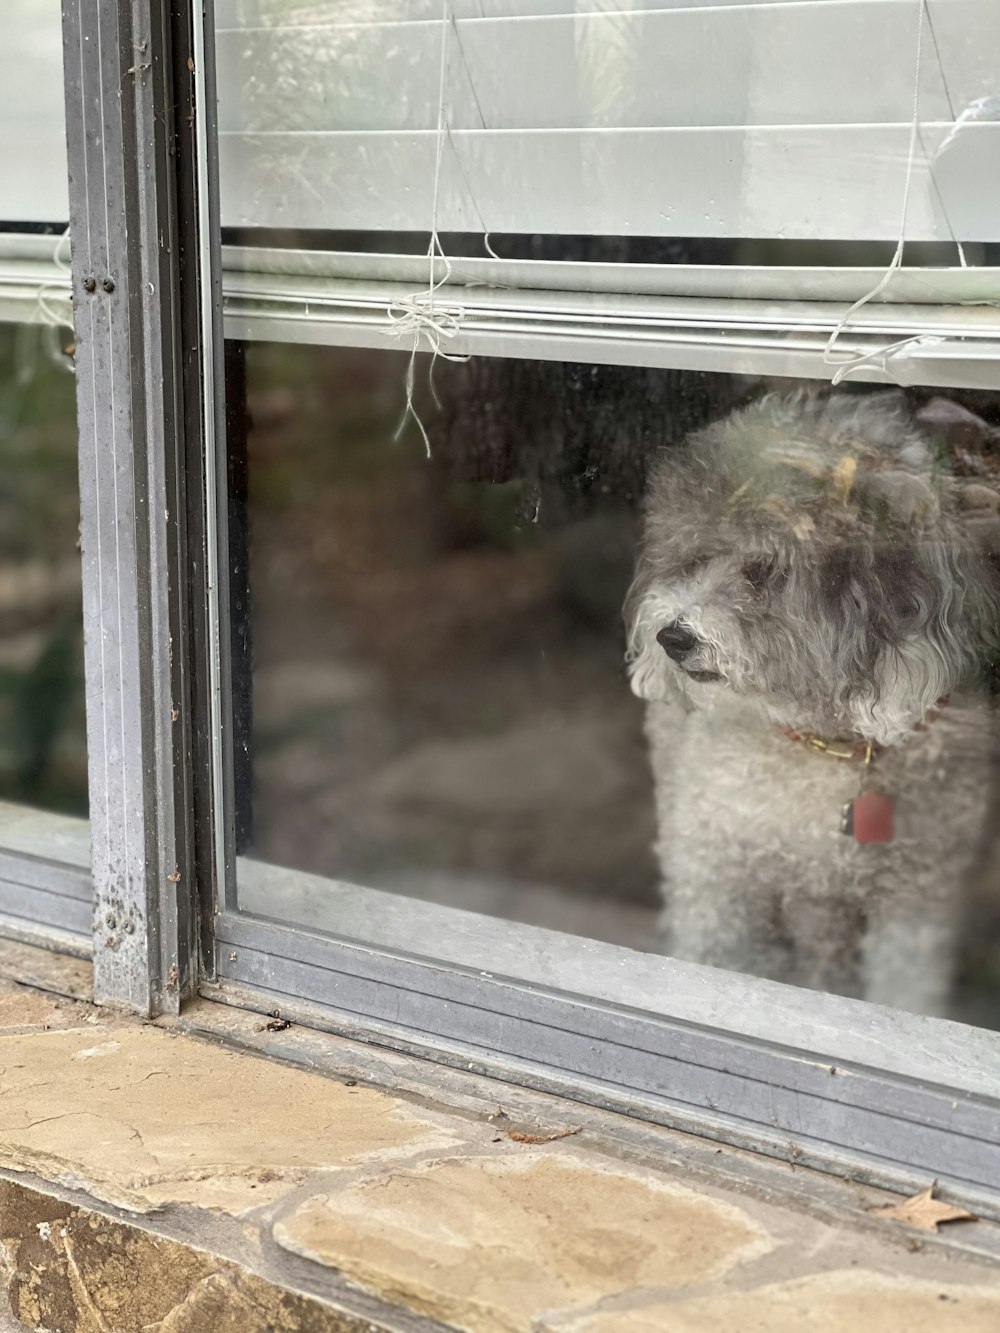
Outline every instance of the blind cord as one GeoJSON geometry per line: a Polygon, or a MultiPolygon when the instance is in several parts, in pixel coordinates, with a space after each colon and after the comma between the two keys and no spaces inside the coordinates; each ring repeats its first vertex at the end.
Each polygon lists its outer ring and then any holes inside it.
{"type": "Polygon", "coordinates": [[[857,300],[840,318],[831,333],[824,350],[824,364],[840,366],[831,379],[835,387],[853,372],[864,367],[874,366],[891,378],[888,360],[905,354],[912,348],[942,341],[928,335],[918,335],[866,353],[846,352],[849,360],[840,363],[833,355],[836,342],[847,329],[850,321],[855,314],[884,291],[901,265],[905,246],[905,234],[914,165],[919,137],[919,119],[920,85],[926,0],[917,0],[918,7],[913,102],[898,243],[894,255],[878,283],[866,294],[857,300]]]}
{"type": "MultiPolygon", "coordinates": [[[[63,327],[73,331],[72,295],[62,284],[44,283],[38,289],[36,300],[35,320],[45,326],[46,351],[50,359],[64,370],[74,373],[75,367],[71,356],[65,353],[58,335],[58,330],[63,327]]],[[[70,266],[62,256],[63,249],[70,238],[70,230],[68,226],[57,238],[53,251],[52,262],[59,273],[69,278],[71,274],[70,266]]]]}
{"type": "Polygon", "coordinates": [[[389,336],[399,339],[413,334],[413,343],[405,379],[406,400],[402,416],[393,437],[397,441],[411,418],[415,422],[423,441],[427,457],[431,457],[430,438],[414,402],[416,354],[420,349],[421,338],[425,338],[432,357],[428,381],[436,406],[441,407],[433,383],[434,366],[438,357],[455,362],[467,362],[470,356],[447,351],[442,342],[457,336],[465,315],[465,309],[457,304],[441,304],[436,301],[437,292],[451,279],[452,266],[440,242],[437,225],[442,162],[447,125],[447,90],[448,34],[451,21],[450,0],[442,0],[441,39],[436,137],[432,200],[431,235],[427,254],[429,271],[427,289],[399,299],[388,306],[387,315],[391,325],[389,336]],[[444,268],[440,278],[435,278],[436,260],[439,256],[444,268]]]}

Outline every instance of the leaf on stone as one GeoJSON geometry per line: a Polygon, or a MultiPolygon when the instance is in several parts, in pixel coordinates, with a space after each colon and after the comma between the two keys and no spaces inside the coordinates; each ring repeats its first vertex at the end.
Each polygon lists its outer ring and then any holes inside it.
{"type": "Polygon", "coordinates": [[[940,1223],[980,1220],[969,1211],[948,1204],[934,1198],[935,1183],[928,1188],[898,1204],[870,1209],[873,1215],[904,1223],[925,1231],[936,1232],[940,1223]]]}
{"type": "Polygon", "coordinates": [[[515,1142],[534,1145],[546,1144],[561,1139],[579,1134],[582,1127],[578,1126],[566,1128],[545,1133],[534,1133],[512,1130],[507,1131],[507,1137],[515,1142]]]}

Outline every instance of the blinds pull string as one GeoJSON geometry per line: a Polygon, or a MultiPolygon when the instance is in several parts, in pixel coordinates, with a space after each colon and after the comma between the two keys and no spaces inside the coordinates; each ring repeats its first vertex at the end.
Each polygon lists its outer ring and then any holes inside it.
{"type": "MultiPolygon", "coordinates": [[[[46,281],[39,288],[37,294],[34,321],[46,326],[46,350],[50,359],[63,369],[73,373],[75,368],[72,358],[63,348],[58,334],[59,328],[73,330],[72,297],[64,285],[46,281]]],[[[59,273],[67,278],[71,277],[70,266],[62,256],[63,249],[70,237],[70,228],[68,227],[56,239],[52,256],[52,263],[59,273]]]]}
{"type": "Polygon", "coordinates": [[[387,315],[391,325],[388,335],[398,340],[412,334],[413,343],[405,379],[405,407],[393,438],[398,440],[410,419],[415,422],[423,441],[427,457],[432,457],[429,436],[414,402],[416,357],[423,337],[432,356],[428,380],[435,402],[440,407],[433,383],[433,369],[438,356],[455,363],[468,361],[470,356],[447,351],[442,342],[457,336],[465,315],[464,306],[436,301],[437,293],[451,278],[452,267],[439,239],[437,225],[442,161],[447,128],[447,91],[448,35],[451,23],[450,0],[442,0],[441,43],[430,240],[427,254],[429,271],[427,289],[399,299],[388,306],[387,315]],[[435,278],[436,260],[439,256],[444,269],[439,279],[435,278]]]}
{"type": "Polygon", "coordinates": [[[875,367],[891,379],[890,359],[905,357],[910,349],[944,342],[942,338],[931,335],[915,335],[866,353],[845,351],[848,361],[842,362],[833,354],[837,341],[847,330],[851,319],[860,309],[880,295],[890,283],[895,272],[901,267],[904,250],[907,215],[919,135],[920,83],[926,7],[926,0],[917,0],[917,26],[912,114],[903,193],[899,238],[895,252],[880,280],[869,292],[857,300],[841,317],[832,331],[824,349],[824,364],[838,366],[831,383],[836,386],[854,372],[864,367],[875,367]]]}

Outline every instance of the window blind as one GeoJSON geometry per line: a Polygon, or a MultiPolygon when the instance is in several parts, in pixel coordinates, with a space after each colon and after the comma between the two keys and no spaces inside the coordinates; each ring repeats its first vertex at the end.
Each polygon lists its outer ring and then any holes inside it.
{"type": "Polygon", "coordinates": [[[0,223],[42,222],[65,223],[68,219],[67,171],[60,0],[3,0],[0,52],[0,223]]]}
{"type": "MultiPolygon", "coordinates": [[[[730,4],[627,0],[628,9],[571,6],[568,0],[454,0],[447,50],[447,121],[437,223],[439,230],[622,235],[895,240],[898,232],[913,97],[916,7],[912,0],[785,0],[730,4]]],[[[229,226],[426,232],[432,216],[441,21],[438,0],[218,0],[217,38],[223,224],[229,226]]],[[[1000,240],[1000,116],[995,55],[1000,48],[1000,6],[993,0],[930,0],[920,76],[920,136],[906,230],[908,240],[1000,240]]],[[[59,0],[7,0],[0,56],[0,221],[61,221],[67,214],[59,0]]]]}
{"type": "MultiPolygon", "coordinates": [[[[915,0],[682,0],[453,0],[445,33],[447,114],[436,224],[440,232],[716,238],[751,256],[764,245],[772,262],[785,241],[895,241],[898,237],[913,110],[918,9],[915,0]]],[[[222,223],[231,227],[309,231],[424,232],[432,225],[442,29],[440,0],[216,0],[222,223]]],[[[821,349],[849,303],[873,289],[879,269],[773,264],[627,264],[491,259],[454,259],[438,300],[463,311],[454,350],[827,375],[821,349]],[[615,295],[600,328],[587,301],[595,292],[615,295]],[[648,296],[675,299],[672,315],[649,318],[648,296]],[[732,303],[757,301],[752,330],[732,303]],[[701,300],[697,320],[684,301],[701,300]]],[[[906,218],[906,239],[961,243],[971,265],[981,265],[1000,228],[1000,119],[994,55],[1000,48],[1000,7],[991,0],[927,0],[918,86],[919,131],[906,218]]],[[[389,305],[428,283],[428,260],[407,254],[225,248],[226,329],[233,334],[392,346],[389,305]]],[[[0,222],[64,221],[67,213],[59,0],[8,0],[7,39],[0,49],[0,222]]],[[[845,346],[870,351],[886,339],[929,338],[869,377],[994,385],[992,313],[1000,297],[996,268],[957,266],[952,268],[900,269],[876,302],[896,307],[890,324],[853,319],[845,346]]],[[[52,302],[66,281],[47,241],[30,253],[9,236],[0,248],[0,318],[52,318],[52,302]]]]}
{"type": "MultiPolygon", "coordinates": [[[[699,0],[451,0],[444,16],[437,0],[218,0],[222,222],[234,228],[375,233],[370,253],[230,249],[225,280],[227,326],[244,336],[391,346],[391,308],[431,281],[427,258],[381,253],[376,234],[397,232],[708,239],[730,245],[729,261],[767,250],[770,262],[794,241],[842,243],[898,241],[906,196],[905,239],[953,245],[954,268],[900,270],[837,340],[839,349],[872,357],[858,373],[866,378],[956,385],[996,385],[998,273],[980,265],[1000,235],[1000,120],[994,53],[1000,49],[1000,7],[991,0],[928,0],[922,16],[916,0],[758,0],[722,4],[699,0]]],[[[448,351],[829,377],[826,343],[850,305],[879,285],[882,269],[823,266],[582,263],[486,257],[454,259],[434,267],[435,299],[455,316],[448,351]]]]}
{"type": "MultiPolygon", "coordinates": [[[[807,0],[803,3],[655,4],[582,10],[559,0],[456,0],[446,29],[447,132],[442,152],[436,223],[439,231],[832,240],[897,239],[913,112],[918,7],[914,0],[807,0]]],[[[436,0],[370,0],[365,4],[283,4],[276,0],[227,0],[219,9],[218,49],[223,223],[236,227],[427,231],[433,214],[442,18],[436,0]]],[[[1000,7],[993,0],[929,0],[919,77],[920,132],[906,222],[910,240],[1000,240],[1000,123],[982,117],[982,102],[999,91],[1000,7]]]]}

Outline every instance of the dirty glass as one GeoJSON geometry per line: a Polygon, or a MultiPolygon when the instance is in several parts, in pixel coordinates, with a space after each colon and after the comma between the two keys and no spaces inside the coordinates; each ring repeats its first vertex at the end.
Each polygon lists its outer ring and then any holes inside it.
{"type": "Polygon", "coordinates": [[[670,956],[989,1026],[1000,1025],[1000,900],[995,852],[997,647],[1000,636],[1000,326],[996,318],[997,100],[992,62],[1000,15],[985,1],[780,5],[653,4],[629,13],[546,0],[383,0],[371,7],[231,0],[217,5],[226,380],[234,786],[239,907],[315,930],[358,934],[350,903],[426,902],[670,956]]]}
{"type": "Polygon", "coordinates": [[[75,393],[69,286],[68,217],[60,7],[57,0],[13,0],[4,7],[4,40],[0,47],[0,846],[54,854],[50,823],[36,824],[30,811],[87,814],[87,771],[84,702],[75,393]]]}

